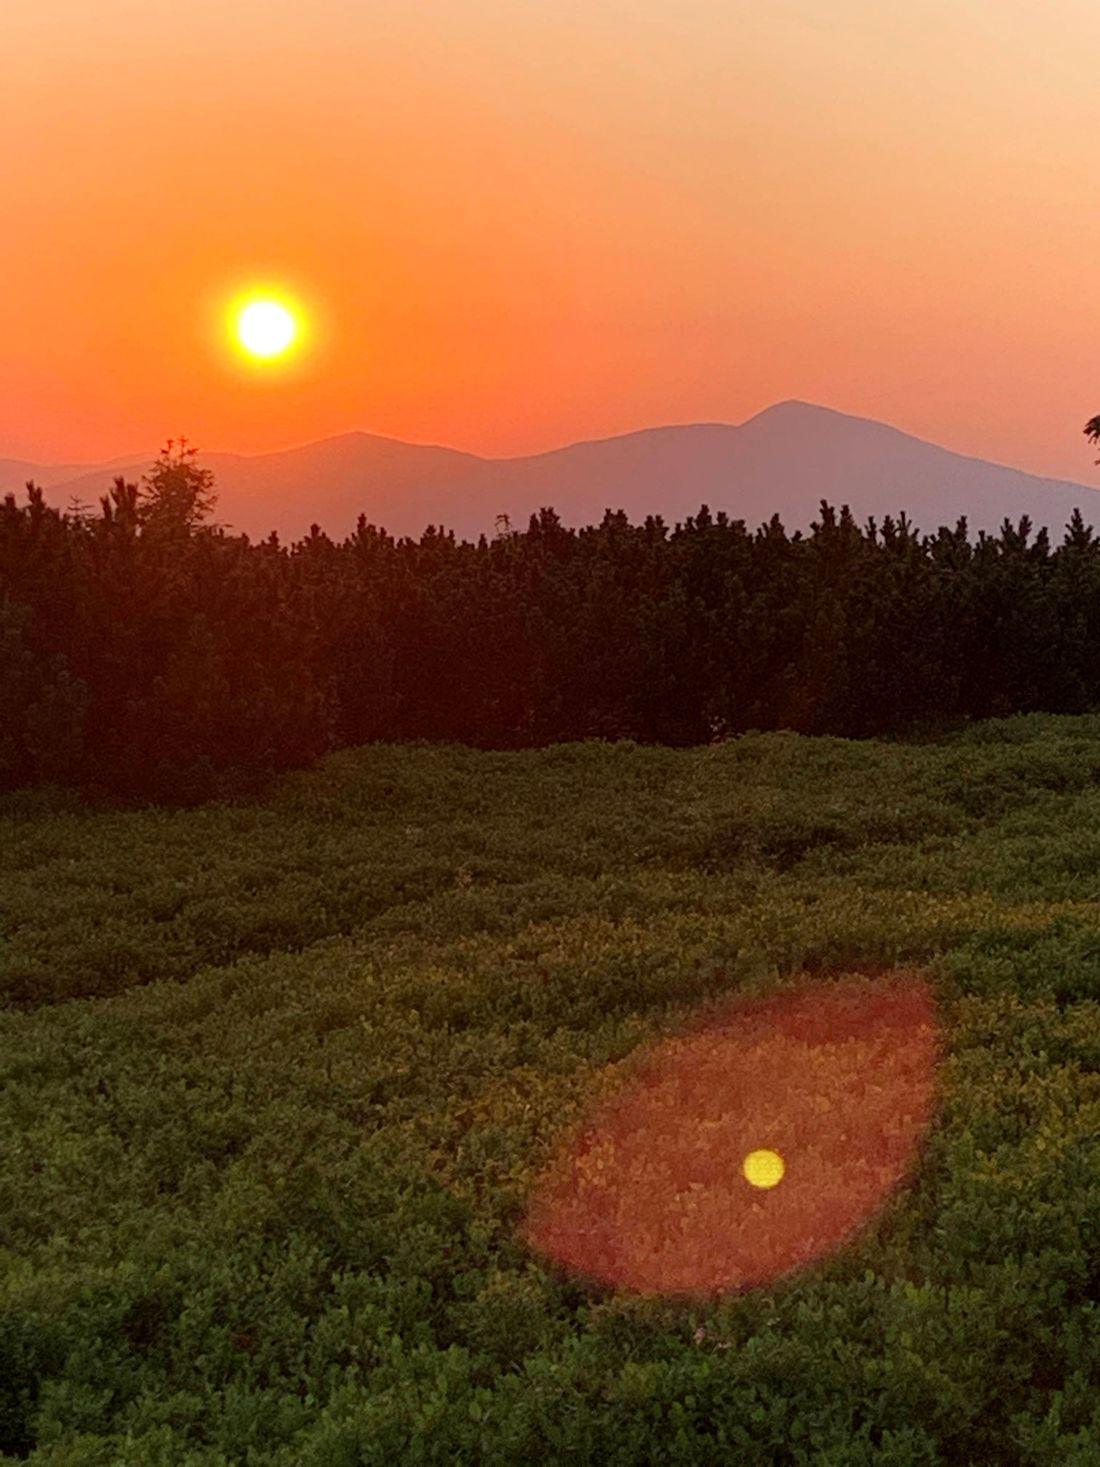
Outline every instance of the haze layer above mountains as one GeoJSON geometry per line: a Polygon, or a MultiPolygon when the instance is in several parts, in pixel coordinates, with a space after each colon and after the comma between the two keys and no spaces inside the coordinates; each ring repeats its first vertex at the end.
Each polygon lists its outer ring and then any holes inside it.
{"type": "MultiPolygon", "coordinates": [[[[918,530],[929,534],[966,516],[972,541],[980,529],[995,534],[1006,516],[1014,522],[1026,513],[1036,528],[1046,525],[1056,546],[1075,507],[1080,507],[1086,523],[1100,526],[1100,487],[1041,477],[946,450],[880,423],[792,400],[776,404],[741,425],[712,424],[659,427],[525,457],[495,459],[356,432],[271,454],[200,453],[198,462],[215,473],[215,521],[256,541],[276,530],[284,545],[299,540],[315,522],[336,542],[353,532],[358,516],[398,537],[418,538],[430,523],[454,532],[458,540],[494,535],[497,515],[508,514],[513,529],[526,530],[529,516],[550,505],[568,526],[599,524],[606,509],[623,510],[633,525],[659,514],[670,527],[707,505],[713,514],[723,510],[753,531],[777,513],[788,532],[808,531],[823,498],[838,510],[847,503],[859,525],[905,511],[918,530]]],[[[48,504],[65,510],[73,495],[96,508],[117,474],[136,481],[151,465],[156,453],[118,458],[106,464],[46,466],[0,458],[0,492],[14,492],[20,504],[28,478],[41,484],[48,504]]]]}

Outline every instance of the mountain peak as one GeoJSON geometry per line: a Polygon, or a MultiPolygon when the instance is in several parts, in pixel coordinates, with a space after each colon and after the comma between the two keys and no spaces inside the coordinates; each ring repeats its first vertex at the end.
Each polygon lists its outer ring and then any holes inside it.
{"type": "MultiPolygon", "coordinates": [[[[1047,479],[952,452],[883,423],[794,398],[775,403],[739,426],[711,423],[665,425],[524,457],[486,458],[429,444],[409,444],[358,430],[269,455],[210,454],[216,476],[219,520],[259,541],[276,528],[284,543],[293,543],[316,521],[334,540],[352,532],[360,514],[395,536],[420,536],[428,524],[446,527],[462,539],[491,534],[502,513],[519,526],[542,507],[552,507],[566,526],[599,525],[606,510],[624,510],[635,525],[656,514],[669,526],[697,513],[703,502],[754,529],[778,514],[788,532],[808,529],[823,498],[836,507],[848,504],[858,523],[906,512],[912,524],[930,535],[966,514],[971,532],[997,533],[1005,516],[1015,521],[1024,513],[1057,536],[1077,506],[1090,524],[1100,524],[1100,498],[1095,487],[1047,479]]],[[[104,467],[44,486],[59,509],[71,493],[92,503],[108,489],[113,472],[104,467]]],[[[13,465],[0,490],[20,490],[23,465],[13,465]]]]}
{"type": "Polygon", "coordinates": [[[878,421],[819,404],[797,399],[786,399],[773,404],[746,420],[741,426],[746,427],[753,423],[782,421],[790,424],[805,423],[811,420],[830,420],[838,422],[863,423],[879,428],[889,426],[878,421]]]}

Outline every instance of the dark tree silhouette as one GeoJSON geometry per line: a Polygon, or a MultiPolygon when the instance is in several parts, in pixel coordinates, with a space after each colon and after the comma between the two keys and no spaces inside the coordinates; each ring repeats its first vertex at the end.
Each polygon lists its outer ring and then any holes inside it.
{"type": "MultiPolygon", "coordinates": [[[[273,535],[255,545],[204,521],[214,501],[213,478],[183,439],[170,441],[141,488],[118,478],[94,517],[76,504],[64,515],[31,483],[23,507],[10,494],[0,501],[0,789],[53,781],[112,799],[186,804],[252,790],[278,771],[304,766],[331,748],[380,741],[440,740],[506,750],[595,737],[689,746],[754,730],[787,729],[852,738],[902,736],[993,714],[1100,711],[1100,542],[1076,510],[1057,549],[1026,517],[970,544],[965,519],[921,537],[903,512],[859,528],[848,509],[823,502],[810,534],[787,535],[777,515],[755,531],[706,506],[671,529],[657,516],[636,527],[610,507],[600,524],[572,530],[546,505],[522,532],[501,520],[504,532],[469,545],[438,525],[399,541],[361,516],[354,534],[338,545],[318,527],[289,547],[273,535]]],[[[1100,444],[1100,417],[1086,431],[1100,444]]]]}
{"type": "Polygon", "coordinates": [[[197,450],[182,436],[178,441],[169,439],[150,475],[143,476],[138,514],[142,526],[151,533],[184,536],[193,534],[212,510],[217,497],[213,488],[214,472],[196,465],[197,450]],[[178,443],[177,451],[173,456],[173,448],[178,443]]]}
{"type": "MultiPolygon", "coordinates": [[[[1084,429],[1084,432],[1089,441],[1093,443],[1100,443],[1100,414],[1089,420],[1084,429]]],[[[1096,462],[1100,465],[1100,458],[1096,462]]]]}

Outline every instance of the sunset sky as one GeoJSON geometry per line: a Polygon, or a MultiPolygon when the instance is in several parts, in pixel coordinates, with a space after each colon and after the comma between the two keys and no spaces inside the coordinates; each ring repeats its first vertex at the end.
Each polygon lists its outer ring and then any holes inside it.
{"type": "Polygon", "coordinates": [[[1099,472],[1080,429],[1100,407],[1100,178],[1100,7],[1095,0],[753,0],[188,0],[6,0],[1,9],[0,454],[52,462],[94,460],[156,447],[180,431],[203,448],[264,451],[356,429],[494,454],[528,452],[659,423],[742,420],[777,400],[796,397],[881,419],[961,451],[1088,482],[1099,472]],[[247,364],[227,340],[226,310],[242,292],[268,284],[299,301],[307,329],[302,347],[279,366],[247,364]]]}

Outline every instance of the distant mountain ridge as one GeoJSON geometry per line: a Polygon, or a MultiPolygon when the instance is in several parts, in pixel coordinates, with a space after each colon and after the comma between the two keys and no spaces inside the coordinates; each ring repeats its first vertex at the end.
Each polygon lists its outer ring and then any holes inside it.
{"type": "MultiPolygon", "coordinates": [[[[823,498],[838,508],[847,503],[860,526],[903,511],[924,534],[966,516],[972,540],[980,529],[995,534],[1006,516],[1015,523],[1024,513],[1058,545],[1075,506],[1089,523],[1100,527],[1100,487],[1045,477],[949,451],[883,423],[791,400],[775,404],[740,425],[705,423],[656,427],[522,457],[494,458],[355,432],[269,454],[200,453],[199,461],[214,471],[218,498],[213,518],[256,541],[276,530],[284,544],[294,542],[315,522],[337,542],[353,531],[359,514],[394,535],[419,538],[429,523],[453,531],[459,540],[493,535],[497,516],[508,515],[513,529],[523,530],[542,506],[552,506],[567,526],[599,524],[606,509],[624,510],[632,524],[659,514],[670,527],[707,505],[755,529],[777,513],[787,531],[808,531],[823,498]]],[[[156,456],[92,466],[44,466],[0,458],[0,493],[14,491],[22,504],[24,481],[33,477],[43,488],[47,502],[63,510],[73,495],[96,507],[117,474],[137,480],[156,456]]]]}

